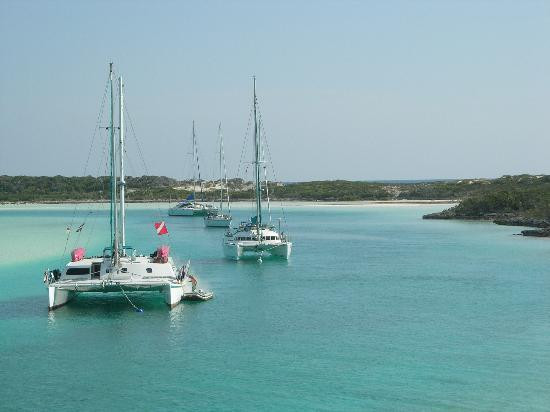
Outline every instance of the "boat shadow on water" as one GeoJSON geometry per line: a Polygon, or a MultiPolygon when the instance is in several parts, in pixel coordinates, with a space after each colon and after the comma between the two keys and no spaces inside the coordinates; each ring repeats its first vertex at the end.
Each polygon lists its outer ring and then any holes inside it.
{"type": "MultiPolygon", "coordinates": [[[[147,314],[154,313],[178,313],[184,310],[184,306],[190,303],[182,301],[176,306],[168,311],[161,294],[152,296],[149,291],[145,293],[126,293],[133,304],[131,304],[122,293],[102,294],[104,293],[93,293],[79,294],[72,299],[67,304],[49,313],[54,313],[57,315],[94,316],[101,314],[108,317],[113,316],[124,315],[128,313],[142,312],[147,314]]],[[[40,305],[40,310],[43,316],[44,313],[44,306],[40,305]]],[[[45,312],[48,312],[46,303],[45,312]]]]}
{"type": "MultiPolygon", "coordinates": [[[[122,294],[111,294],[90,293],[86,294],[78,295],[66,304],[55,311],[48,311],[48,306],[47,302],[42,295],[37,295],[13,298],[12,299],[0,301],[0,321],[6,320],[36,318],[42,318],[48,315],[63,316],[61,315],[95,316],[99,314],[113,315],[124,314],[131,312],[136,312],[135,310],[122,294]]],[[[160,294],[156,297],[145,294],[129,294],[130,298],[135,305],[146,313],[178,313],[184,310],[185,306],[192,306],[201,302],[187,301],[183,301],[171,310],[167,311],[166,306],[160,294]]]]}
{"type": "Polygon", "coordinates": [[[260,258],[256,255],[243,255],[238,259],[233,259],[225,258],[224,261],[233,261],[238,264],[249,265],[253,264],[254,265],[265,264],[273,266],[290,266],[292,260],[288,259],[288,260],[282,257],[268,254],[266,254],[260,258]]]}

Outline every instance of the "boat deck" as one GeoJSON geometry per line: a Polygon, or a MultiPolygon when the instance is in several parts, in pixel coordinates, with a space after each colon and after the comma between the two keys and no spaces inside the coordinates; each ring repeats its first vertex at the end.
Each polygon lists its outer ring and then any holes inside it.
{"type": "Polygon", "coordinates": [[[145,278],[131,279],[101,280],[97,279],[87,280],[61,280],[49,285],[60,290],[66,290],[84,292],[120,292],[121,288],[127,291],[162,291],[166,286],[177,287],[183,287],[181,283],[171,278],[161,279],[163,278],[145,278]]]}

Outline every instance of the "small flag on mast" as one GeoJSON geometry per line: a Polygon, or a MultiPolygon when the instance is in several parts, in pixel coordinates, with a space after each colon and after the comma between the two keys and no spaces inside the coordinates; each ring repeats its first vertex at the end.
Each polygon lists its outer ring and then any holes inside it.
{"type": "Polygon", "coordinates": [[[168,230],[167,229],[164,221],[160,221],[162,222],[155,222],[154,225],[157,232],[157,235],[161,235],[168,234],[168,230]]]}

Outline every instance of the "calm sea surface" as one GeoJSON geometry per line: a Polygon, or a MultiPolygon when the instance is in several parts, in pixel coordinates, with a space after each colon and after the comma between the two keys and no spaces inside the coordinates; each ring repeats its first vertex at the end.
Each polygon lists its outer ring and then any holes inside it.
{"type": "MultiPolygon", "coordinates": [[[[484,223],[421,220],[422,214],[441,210],[445,206],[294,206],[286,208],[288,230],[295,243],[291,261],[275,260],[231,262],[223,258],[221,243],[223,230],[205,229],[201,218],[166,217],[166,206],[130,205],[128,215],[128,243],[150,254],[160,240],[171,243],[172,254],[180,264],[189,258],[202,286],[213,290],[216,298],[208,302],[181,304],[170,312],[159,295],[133,295],[133,299],[145,312],[136,314],[122,295],[81,295],[68,305],[48,314],[43,269],[56,267],[66,260],[69,249],[77,243],[96,255],[108,241],[105,206],[80,205],[75,213],[73,206],[2,206],[0,215],[0,409],[55,410],[175,410],[429,410],[550,410],[550,241],[512,236],[520,229],[484,223]],[[77,226],[86,221],[79,239],[70,239],[64,257],[65,227],[72,222],[77,226]],[[151,223],[160,218],[166,221],[171,237],[158,238],[151,223]]],[[[250,216],[244,206],[236,206],[237,221],[250,216]]]]}

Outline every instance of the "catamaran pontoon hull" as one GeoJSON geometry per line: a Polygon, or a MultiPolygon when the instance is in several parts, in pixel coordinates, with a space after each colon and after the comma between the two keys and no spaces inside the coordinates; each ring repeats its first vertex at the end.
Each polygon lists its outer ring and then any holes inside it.
{"type": "Polygon", "coordinates": [[[49,310],[53,310],[69,302],[76,294],[90,292],[117,293],[136,292],[140,291],[152,292],[157,291],[163,294],[165,303],[172,308],[176,306],[181,300],[183,294],[191,292],[191,286],[186,283],[183,284],[177,281],[152,281],[140,280],[139,282],[132,280],[122,281],[109,281],[91,280],[89,281],[60,281],[48,286],[49,296],[49,310]]]}
{"type": "Polygon", "coordinates": [[[49,301],[49,305],[48,307],[50,311],[58,308],[62,306],[71,300],[76,294],[76,292],[72,290],[59,289],[54,286],[49,286],[48,289],[49,301]]]}
{"type": "Polygon", "coordinates": [[[265,243],[257,244],[235,243],[228,243],[224,244],[224,253],[227,258],[235,260],[239,260],[245,258],[254,258],[271,256],[289,259],[291,254],[292,242],[274,245],[265,243]]]}
{"type": "Polygon", "coordinates": [[[168,212],[169,216],[196,216],[205,215],[204,211],[200,209],[188,208],[170,208],[168,212]]]}
{"type": "Polygon", "coordinates": [[[218,209],[210,205],[196,204],[192,206],[177,206],[170,208],[168,212],[169,216],[205,216],[209,214],[216,213],[218,212],[218,209]]]}
{"type": "Polygon", "coordinates": [[[215,227],[226,228],[230,227],[231,223],[232,220],[230,216],[224,215],[222,216],[216,215],[212,216],[206,216],[204,219],[204,223],[206,227],[215,227]]]}

